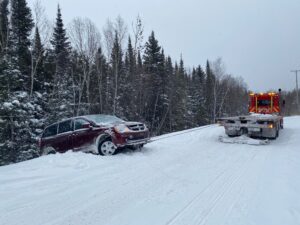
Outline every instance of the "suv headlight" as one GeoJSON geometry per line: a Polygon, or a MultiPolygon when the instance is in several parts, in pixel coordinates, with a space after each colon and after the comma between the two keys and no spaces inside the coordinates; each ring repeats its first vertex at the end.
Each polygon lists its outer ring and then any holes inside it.
{"type": "Polygon", "coordinates": [[[146,124],[144,124],[144,129],[145,131],[149,129],[148,128],[146,124]]]}
{"type": "Polygon", "coordinates": [[[114,127],[117,132],[119,133],[123,133],[130,132],[129,128],[127,126],[123,124],[120,124],[114,127]]]}

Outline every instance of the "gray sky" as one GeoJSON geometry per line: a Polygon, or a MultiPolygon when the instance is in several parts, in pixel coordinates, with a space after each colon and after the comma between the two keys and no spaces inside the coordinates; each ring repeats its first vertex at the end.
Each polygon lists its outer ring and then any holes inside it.
{"type": "MultiPolygon", "coordinates": [[[[125,20],[130,28],[137,15],[142,17],[145,28],[145,41],[148,37],[151,30],[155,31],[157,39],[164,48],[166,54],[170,55],[174,60],[178,60],[181,53],[187,67],[200,64],[204,67],[207,59],[214,60],[218,57],[222,57],[228,73],[243,77],[251,90],[256,91],[262,91],[281,88],[287,90],[295,88],[295,75],[290,72],[291,69],[300,69],[300,0],[175,0],[153,0],[149,1],[139,0],[41,0],[50,19],[55,19],[57,4],[61,5],[64,22],[68,24],[74,17],[88,17],[102,30],[107,18],[114,19],[119,15],[125,20]]],[[[36,0],[28,0],[30,5],[36,0]]]]}

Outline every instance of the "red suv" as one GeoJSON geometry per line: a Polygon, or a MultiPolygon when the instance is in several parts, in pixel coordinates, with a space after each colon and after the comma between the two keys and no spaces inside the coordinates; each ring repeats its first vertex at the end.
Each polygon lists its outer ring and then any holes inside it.
{"type": "Polygon", "coordinates": [[[69,150],[78,151],[91,152],[102,155],[112,155],[116,153],[116,150],[125,147],[129,147],[140,148],[149,141],[149,131],[145,124],[137,122],[127,122],[115,116],[107,115],[87,115],[85,116],[75,117],[50,125],[44,130],[39,142],[39,146],[42,154],[44,155],[57,152],[62,153],[69,150]]]}

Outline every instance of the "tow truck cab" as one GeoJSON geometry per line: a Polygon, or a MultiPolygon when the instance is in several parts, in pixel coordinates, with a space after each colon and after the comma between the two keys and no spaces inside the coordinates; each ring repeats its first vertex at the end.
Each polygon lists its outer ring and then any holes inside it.
{"type": "Polygon", "coordinates": [[[269,114],[275,114],[279,115],[281,113],[280,104],[280,95],[277,93],[271,92],[269,93],[250,93],[249,112],[250,113],[269,114]]]}

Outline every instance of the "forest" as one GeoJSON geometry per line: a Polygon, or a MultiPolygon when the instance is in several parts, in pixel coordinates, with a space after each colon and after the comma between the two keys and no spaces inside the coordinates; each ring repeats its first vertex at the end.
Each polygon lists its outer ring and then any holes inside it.
{"type": "MultiPolygon", "coordinates": [[[[175,60],[165,52],[156,37],[154,30],[149,34],[145,34],[142,18],[139,16],[128,26],[120,16],[114,19],[107,19],[106,24],[102,29],[98,29],[94,22],[87,18],[74,18],[69,24],[65,25],[63,19],[63,11],[58,4],[56,18],[53,24],[45,15],[45,9],[38,0],[31,9],[25,0],[0,0],[0,165],[15,163],[34,158],[39,156],[39,151],[36,140],[47,125],[65,118],[89,114],[111,114],[126,120],[145,122],[149,128],[152,136],[178,131],[208,124],[215,123],[218,117],[247,113],[248,88],[243,79],[226,72],[225,65],[221,58],[211,60],[207,60],[206,64],[193,67],[185,64],[182,55],[175,60]]],[[[295,113],[294,107],[295,91],[283,93],[294,101],[287,102],[287,114],[295,113]]]]}

